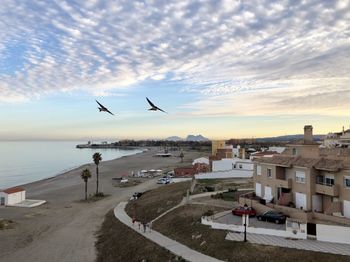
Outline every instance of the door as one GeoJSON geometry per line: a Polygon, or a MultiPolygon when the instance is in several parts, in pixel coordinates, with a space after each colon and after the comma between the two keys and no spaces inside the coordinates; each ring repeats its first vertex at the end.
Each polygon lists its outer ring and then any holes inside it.
{"type": "Polygon", "coordinates": [[[306,194],[296,192],[295,194],[296,208],[302,209],[306,210],[307,208],[307,203],[306,194]]]}
{"type": "Polygon", "coordinates": [[[316,224],[312,223],[307,223],[307,235],[317,236],[316,235],[316,224]]]}
{"type": "Polygon", "coordinates": [[[344,208],[343,212],[345,217],[350,218],[350,201],[344,200],[343,203],[343,210],[344,208]]]}
{"type": "Polygon", "coordinates": [[[269,202],[271,201],[273,197],[272,194],[272,188],[267,186],[265,186],[264,196],[264,200],[265,199],[269,202]]]}
{"type": "Polygon", "coordinates": [[[317,194],[316,195],[312,195],[312,211],[318,212],[322,212],[322,207],[323,205],[322,200],[322,196],[317,194]]]}
{"type": "Polygon", "coordinates": [[[257,196],[261,197],[261,184],[260,183],[256,183],[255,187],[255,191],[257,196]]]}
{"type": "Polygon", "coordinates": [[[5,205],[5,197],[0,197],[0,205],[5,205]]]}

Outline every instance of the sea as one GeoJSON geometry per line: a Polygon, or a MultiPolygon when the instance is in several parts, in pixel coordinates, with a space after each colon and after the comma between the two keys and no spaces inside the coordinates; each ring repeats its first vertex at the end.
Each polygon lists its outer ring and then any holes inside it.
{"type": "Polygon", "coordinates": [[[142,152],[142,149],[77,149],[76,144],[82,144],[82,142],[66,141],[0,141],[0,189],[3,189],[48,178],[68,171],[87,163],[93,163],[92,155],[96,152],[100,152],[102,156],[102,161],[115,159],[142,152]]]}

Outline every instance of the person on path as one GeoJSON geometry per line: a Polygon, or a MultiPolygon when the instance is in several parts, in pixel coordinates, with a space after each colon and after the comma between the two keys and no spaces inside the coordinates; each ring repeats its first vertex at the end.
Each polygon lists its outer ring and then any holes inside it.
{"type": "Polygon", "coordinates": [[[141,222],[139,220],[138,225],[139,230],[141,230],[141,222]]]}
{"type": "Polygon", "coordinates": [[[143,224],[144,233],[146,233],[146,223],[144,221],[143,224]]]}

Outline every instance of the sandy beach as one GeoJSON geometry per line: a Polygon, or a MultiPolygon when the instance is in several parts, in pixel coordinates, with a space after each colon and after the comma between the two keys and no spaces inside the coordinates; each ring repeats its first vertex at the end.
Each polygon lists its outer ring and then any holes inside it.
{"type": "MultiPolygon", "coordinates": [[[[84,184],[80,176],[82,169],[87,168],[91,170],[92,176],[88,183],[88,193],[95,193],[95,164],[88,164],[55,177],[23,185],[29,199],[38,199],[48,201],[45,205],[31,209],[10,207],[0,208],[0,217],[13,220],[15,224],[14,229],[0,230],[0,253],[1,261],[53,261],[95,261],[95,233],[101,225],[105,214],[120,202],[130,198],[133,192],[149,190],[157,186],[154,179],[143,179],[143,183],[132,187],[121,188],[113,186],[113,178],[143,169],[160,169],[171,168],[191,162],[195,158],[206,154],[202,152],[185,151],[185,163],[180,163],[179,157],[163,158],[154,157],[157,149],[152,149],[146,152],[100,163],[100,191],[110,196],[96,202],[85,203],[81,201],[84,196],[84,184]]],[[[175,157],[180,152],[172,152],[175,157]]]]}

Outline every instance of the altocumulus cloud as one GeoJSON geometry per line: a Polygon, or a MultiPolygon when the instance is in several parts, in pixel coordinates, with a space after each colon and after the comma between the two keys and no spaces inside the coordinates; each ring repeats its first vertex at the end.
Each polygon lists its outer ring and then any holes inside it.
{"type": "Polygon", "coordinates": [[[130,88],[145,81],[176,81],[181,88],[179,92],[197,92],[197,100],[188,105],[182,105],[193,115],[259,114],[312,113],[332,114],[349,113],[350,99],[349,73],[350,69],[350,2],[345,0],[335,1],[261,1],[211,0],[165,1],[150,0],[138,1],[85,1],[28,1],[2,0],[0,11],[0,54],[3,59],[0,63],[0,101],[22,101],[54,92],[68,92],[81,89],[96,95],[108,95],[110,91],[130,88]]]}

